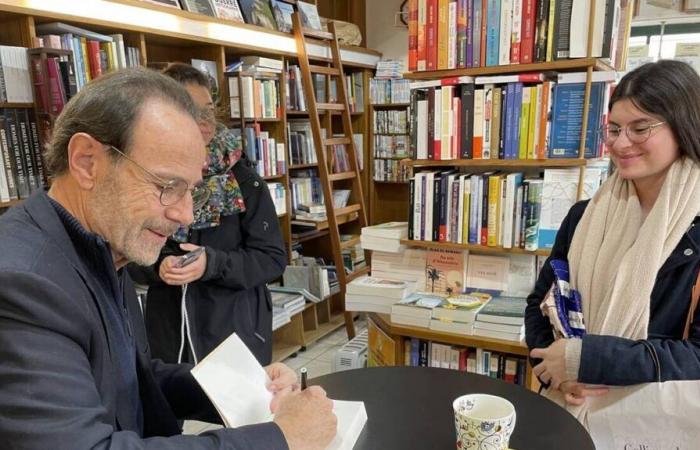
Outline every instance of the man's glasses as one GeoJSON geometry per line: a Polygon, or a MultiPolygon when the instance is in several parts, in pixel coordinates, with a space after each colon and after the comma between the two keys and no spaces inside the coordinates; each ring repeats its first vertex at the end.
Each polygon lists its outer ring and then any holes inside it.
{"type": "Polygon", "coordinates": [[[599,134],[606,145],[611,145],[614,143],[624,130],[627,137],[630,142],[636,144],[641,144],[647,141],[650,137],[653,130],[665,124],[665,121],[655,123],[643,122],[633,122],[624,127],[612,124],[604,125],[598,130],[599,134]]]}
{"type": "Polygon", "coordinates": [[[160,190],[160,203],[164,206],[172,206],[182,199],[188,191],[191,191],[193,205],[193,209],[197,210],[205,205],[210,196],[211,192],[209,188],[203,183],[199,183],[190,189],[188,183],[181,179],[164,180],[139,164],[113,145],[105,144],[124,158],[134,164],[155,181],[160,190]]]}

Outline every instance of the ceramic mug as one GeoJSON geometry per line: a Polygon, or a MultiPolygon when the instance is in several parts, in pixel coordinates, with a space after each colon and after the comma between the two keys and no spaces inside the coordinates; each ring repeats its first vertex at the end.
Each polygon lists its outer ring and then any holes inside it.
{"type": "Polygon", "coordinates": [[[457,449],[480,450],[500,450],[507,449],[510,437],[515,427],[516,417],[515,408],[512,403],[505,399],[497,396],[485,394],[469,394],[454,399],[453,406],[455,416],[456,438],[456,445],[457,449]]]}

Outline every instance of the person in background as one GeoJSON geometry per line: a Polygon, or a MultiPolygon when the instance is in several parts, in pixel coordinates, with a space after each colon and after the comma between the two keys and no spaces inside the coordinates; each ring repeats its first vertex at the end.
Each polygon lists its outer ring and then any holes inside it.
{"type": "Polygon", "coordinates": [[[203,139],[208,146],[208,158],[202,176],[213,193],[208,202],[194,212],[194,222],[189,228],[180,230],[168,241],[155,265],[151,269],[129,267],[136,281],[149,285],[145,311],[146,325],[153,355],[167,362],[198,362],[235,331],[262,365],[269,364],[272,357],[272,314],[271,295],[265,284],[281,277],[287,262],[286,251],[275,208],[267,186],[241,150],[241,136],[217,123],[207,77],[201,72],[188,64],[172,63],[160,70],[183,85],[199,109],[199,124],[203,139]],[[204,254],[186,267],[177,267],[179,255],[202,246],[205,250],[204,254]]]}
{"type": "Polygon", "coordinates": [[[700,379],[700,316],[690,307],[700,266],[700,136],[700,77],[689,65],[675,61],[661,61],[642,66],[625,75],[615,88],[609,104],[609,121],[599,130],[615,169],[591,200],[576,203],[564,219],[551,254],[540,273],[526,310],[526,339],[538,378],[548,387],[546,395],[568,408],[584,422],[591,397],[609,395],[606,386],[627,386],[649,382],[700,379]],[[553,339],[552,327],[539,308],[549,294],[554,278],[550,260],[568,260],[571,289],[580,293],[585,333],[582,339],[553,339]]]}
{"type": "Polygon", "coordinates": [[[195,118],[200,113],[182,86],[165,76],[149,69],[135,68],[105,74],[89,83],[68,103],[57,120],[44,158],[53,182],[49,191],[39,191],[0,217],[0,303],[0,440],[3,448],[36,450],[113,449],[324,449],[335,436],[336,424],[331,402],[318,387],[295,391],[296,374],[280,362],[265,368],[272,381],[268,388],[275,393],[270,407],[275,421],[236,428],[220,429],[197,436],[183,436],[176,420],[189,419],[220,422],[217,412],[191,374],[191,364],[167,364],[151,358],[143,322],[133,285],[124,267],[129,261],[148,266],[155,262],[167,238],[179,227],[193,222],[193,208],[207,200],[210,191],[203,185],[201,168],[207,152],[195,118]]]}

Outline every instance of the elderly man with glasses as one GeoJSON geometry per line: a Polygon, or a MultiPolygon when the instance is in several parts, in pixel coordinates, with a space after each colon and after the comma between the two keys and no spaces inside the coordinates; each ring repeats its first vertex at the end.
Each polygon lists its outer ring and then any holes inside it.
{"type": "Polygon", "coordinates": [[[0,340],[0,441],[3,448],[40,449],[247,449],[324,448],[334,436],[336,424],[331,402],[320,388],[297,391],[294,371],[279,363],[266,368],[272,380],[274,422],[233,429],[221,429],[198,436],[181,436],[177,420],[192,419],[220,422],[215,410],[190,374],[191,365],[168,364],[151,359],[140,312],[131,281],[124,268],[127,263],[154,264],[168,236],[193,220],[193,208],[207,200],[208,191],[201,183],[205,149],[197,123],[198,111],[186,91],[171,79],[148,69],[128,69],[100,77],[72,98],[57,121],[44,159],[53,179],[50,190],[38,192],[0,217],[0,340]]]}

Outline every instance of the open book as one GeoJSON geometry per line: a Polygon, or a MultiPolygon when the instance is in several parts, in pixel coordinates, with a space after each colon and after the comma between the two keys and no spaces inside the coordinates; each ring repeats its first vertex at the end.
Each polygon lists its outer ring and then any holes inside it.
{"type": "MultiPolygon", "coordinates": [[[[267,390],[266,385],[270,380],[266,372],[238,336],[234,333],[230,336],[193,368],[191,372],[221,416],[226,427],[235,427],[270,421],[274,418],[269,407],[273,394],[267,390]]],[[[368,419],[363,402],[358,402],[334,400],[334,412],[338,420],[337,436],[328,448],[335,450],[351,450],[368,419]]]]}

